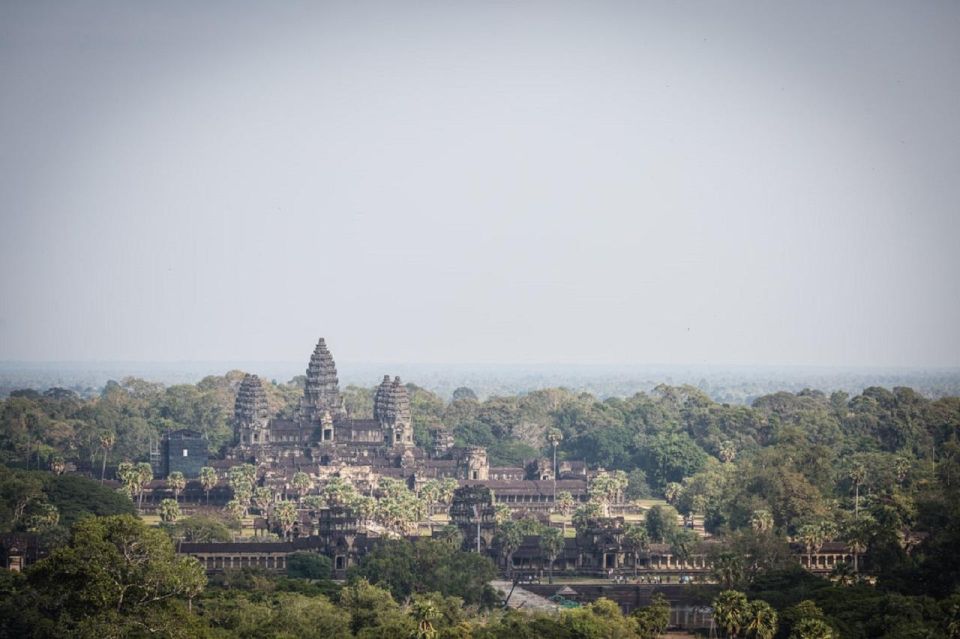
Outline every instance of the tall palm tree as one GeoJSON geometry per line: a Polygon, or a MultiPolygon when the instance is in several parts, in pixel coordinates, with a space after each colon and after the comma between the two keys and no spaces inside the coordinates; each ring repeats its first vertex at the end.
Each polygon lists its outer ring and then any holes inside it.
{"type": "Polygon", "coordinates": [[[853,464],[849,472],[849,477],[853,483],[855,491],[855,517],[859,519],[859,510],[860,488],[866,477],[866,469],[860,462],[853,464]]]}
{"type": "Polygon", "coordinates": [[[177,501],[180,493],[186,486],[186,479],[182,472],[178,471],[174,471],[168,475],[167,480],[168,485],[174,493],[174,500],[177,501]]]}
{"type": "Polygon", "coordinates": [[[846,530],[845,541],[852,554],[853,562],[853,573],[859,574],[859,556],[866,551],[870,536],[869,524],[865,521],[857,520],[846,530]]]}
{"type": "Polygon", "coordinates": [[[560,530],[552,527],[546,527],[541,531],[539,542],[540,548],[544,555],[549,560],[549,571],[548,582],[553,584],[553,569],[556,558],[560,555],[563,550],[565,545],[564,536],[560,530]]]}
{"type": "Polygon", "coordinates": [[[825,539],[823,526],[816,524],[807,524],[798,529],[798,536],[807,551],[808,557],[808,569],[813,569],[812,555],[820,550],[825,539]]]}
{"type": "Polygon", "coordinates": [[[298,513],[296,506],[293,502],[285,501],[281,501],[274,507],[274,516],[284,535],[284,539],[286,540],[290,532],[297,521],[298,513]]]}
{"type": "Polygon", "coordinates": [[[743,627],[747,612],[748,601],[746,595],[738,591],[732,590],[724,590],[713,600],[713,616],[715,621],[724,631],[728,638],[735,638],[743,627]]]}
{"type": "Polygon", "coordinates": [[[747,636],[756,639],[772,639],[776,633],[778,628],[776,611],[767,603],[761,600],[755,600],[748,603],[745,611],[744,620],[744,630],[747,636]]]}
{"type": "Polygon", "coordinates": [[[142,501],[147,484],[153,479],[153,470],[151,464],[145,462],[141,462],[136,465],[137,476],[138,482],[137,486],[138,496],[138,510],[142,511],[142,501]]]}
{"type": "Polygon", "coordinates": [[[740,555],[732,552],[721,552],[712,563],[712,576],[726,589],[731,589],[743,580],[744,574],[743,560],[740,555]]]}
{"type": "Polygon", "coordinates": [[[512,578],[512,559],[513,555],[520,546],[523,539],[522,531],[516,523],[512,521],[507,521],[498,527],[498,531],[496,535],[496,542],[499,547],[501,555],[505,558],[508,578],[512,578]]]}
{"type": "Polygon", "coordinates": [[[291,483],[297,494],[298,504],[302,499],[302,498],[312,486],[312,481],[307,473],[299,471],[292,477],[291,483]]]}
{"type": "Polygon", "coordinates": [[[275,495],[273,490],[268,487],[257,487],[254,491],[252,498],[253,503],[259,510],[262,516],[265,518],[269,517],[271,508],[275,500],[275,495]]]}
{"type": "Polygon", "coordinates": [[[215,488],[219,481],[219,478],[215,469],[209,466],[201,467],[200,474],[200,482],[206,496],[206,503],[209,504],[209,494],[212,489],[215,488]]]}
{"type": "Polygon", "coordinates": [[[561,491],[557,496],[554,503],[555,510],[562,516],[562,530],[565,537],[566,532],[566,519],[573,513],[576,504],[570,492],[566,491],[561,491]]]}
{"type": "Polygon", "coordinates": [[[629,524],[625,526],[623,538],[624,545],[631,550],[633,556],[634,572],[635,579],[638,574],[639,554],[645,551],[649,546],[649,540],[646,528],[635,524],[629,524]]]}
{"type": "Polygon", "coordinates": [[[562,431],[556,428],[551,428],[547,434],[547,441],[551,444],[553,452],[553,466],[552,470],[553,488],[553,498],[556,502],[557,493],[556,489],[557,485],[558,472],[557,463],[557,449],[559,444],[563,439],[562,431]]]}
{"type": "Polygon", "coordinates": [[[111,433],[105,433],[99,437],[100,446],[103,450],[103,456],[100,483],[103,484],[105,477],[105,470],[108,452],[112,449],[116,441],[115,436],[111,433]]]}

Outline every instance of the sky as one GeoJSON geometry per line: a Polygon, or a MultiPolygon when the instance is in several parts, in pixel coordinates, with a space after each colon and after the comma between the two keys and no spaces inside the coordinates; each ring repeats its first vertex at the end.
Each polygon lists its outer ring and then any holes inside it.
{"type": "Polygon", "coordinates": [[[952,367],[960,365],[960,4],[953,2],[361,2],[60,2],[0,0],[0,361],[305,361],[321,335],[339,360],[384,362],[952,367]]]}

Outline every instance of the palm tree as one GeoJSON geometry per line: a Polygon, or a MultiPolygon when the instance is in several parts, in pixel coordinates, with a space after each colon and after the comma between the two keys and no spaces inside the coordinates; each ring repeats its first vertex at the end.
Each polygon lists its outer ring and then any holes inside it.
{"type": "Polygon", "coordinates": [[[165,523],[175,523],[181,514],[178,502],[176,500],[164,499],[160,502],[159,511],[161,521],[165,523]]]}
{"type": "Polygon", "coordinates": [[[137,487],[138,493],[138,510],[142,511],[142,500],[147,485],[153,478],[153,470],[151,465],[146,462],[141,462],[136,465],[136,469],[138,477],[138,483],[137,487]]]}
{"type": "Polygon", "coordinates": [[[254,491],[252,498],[252,502],[258,509],[262,516],[266,518],[270,516],[270,509],[275,500],[274,492],[268,487],[257,487],[254,491]]]}
{"type": "Polygon", "coordinates": [[[845,540],[847,545],[851,552],[853,560],[853,573],[859,574],[859,555],[866,551],[870,536],[870,531],[867,522],[860,520],[856,520],[846,531],[845,540]]]}
{"type": "Polygon", "coordinates": [[[719,594],[713,602],[713,616],[718,625],[723,629],[727,637],[735,638],[743,626],[747,613],[748,598],[742,593],[734,590],[725,590],[719,594]]]}
{"type": "Polygon", "coordinates": [[[499,547],[501,555],[505,558],[508,578],[512,578],[512,558],[514,553],[521,545],[523,538],[523,534],[519,526],[514,521],[507,521],[500,526],[496,535],[496,542],[499,547]]]}
{"type": "Polygon", "coordinates": [[[246,511],[247,509],[245,504],[239,500],[233,499],[226,504],[225,509],[229,514],[239,521],[241,521],[246,515],[246,511]]]}
{"type": "Polygon", "coordinates": [[[730,589],[741,582],[744,576],[743,560],[741,556],[732,552],[721,552],[712,563],[712,573],[714,578],[726,589],[730,589]]]}
{"type": "Polygon", "coordinates": [[[555,509],[562,517],[563,533],[565,537],[566,525],[566,519],[574,510],[575,506],[575,502],[570,492],[566,491],[561,491],[557,496],[554,503],[555,509]]]}
{"type": "Polygon", "coordinates": [[[206,466],[201,468],[200,473],[200,482],[206,496],[206,503],[209,504],[209,494],[212,489],[215,488],[219,481],[219,479],[215,469],[211,467],[206,466]]]}
{"type": "Polygon", "coordinates": [[[623,538],[626,547],[630,549],[633,555],[634,573],[635,579],[638,574],[639,554],[648,548],[648,535],[645,527],[640,526],[633,524],[629,524],[625,526],[623,538]]]}
{"type": "Polygon", "coordinates": [[[458,480],[451,478],[445,478],[440,483],[440,490],[439,499],[440,503],[448,507],[449,507],[452,502],[455,492],[459,486],[458,480]]]}
{"type": "Polygon", "coordinates": [[[808,617],[802,619],[795,625],[788,639],[837,639],[837,635],[833,629],[823,619],[812,617],[808,617]]]}
{"type": "Polygon", "coordinates": [[[112,449],[115,444],[115,436],[111,433],[105,433],[99,437],[100,446],[103,450],[103,457],[100,483],[103,484],[105,477],[105,470],[107,459],[108,451],[112,449]]]}
{"type": "Polygon", "coordinates": [[[588,487],[588,492],[591,499],[601,506],[603,517],[609,517],[609,504],[622,489],[620,485],[620,480],[615,476],[602,471],[591,480],[588,487]]]}
{"type": "Polygon", "coordinates": [[[562,431],[556,428],[551,428],[547,434],[547,441],[551,444],[553,452],[553,470],[552,474],[553,482],[553,497],[555,502],[557,497],[556,490],[558,474],[557,461],[557,448],[559,444],[563,439],[562,431]]]}
{"type": "Polygon", "coordinates": [[[284,539],[286,539],[297,520],[298,516],[297,508],[293,502],[285,501],[281,501],[274,507],[274,516],[277,522],[284,534],[284,539]]]}
{"type": "Polygon", "coordinates": [[[542,530],[539,541],[540,548],[544,555],[549,561],[549,573],[548,582],[553,584],[553,567],[556,559],[564,549],[565,542],[563,533],[558,529],[551,527],[547,527],[542,530]]]}
{"type": "Polygon", "coordinates": [[[295,473],[291,481],[291,484],[297,493],[298,503],[302,500],[303,495],[312,487],[312,481],[307,473],[300,471],[295,473]]]}
{"type": "Polygon", "coordinates": [[[764,533],[772,531],[774,522],[772,515],[769,510],[756,510],[751,517],[751,526],[756,533],[764,533]]]}
{"type": "Polygon", "coordinates": [[[139,473],[135,464],[131,462],[121,462],[117,468],[117,475],[120,479],[126,492],[131,499],[137,494],[139,482],[139,473]]]}
{"type": "Polygon", "coordinates": [[[328,504],[332,507],[336,507],[343,506],[350,502],[356,495],[356,491],[352,485],[348,483],[343,479],[338,477],[332,477],[324,487],[322,493],[328,504]]]}
{"type": "Polygon", "coordinates": [[[438,480],[433,479],[426,482],[420,487],[419,495],[426,503],[428,507],[428,512],[432,513],[433,509],[440,501],[441,486],[438,480]]]}
{"type": "Polygon", "coordinates": [[[417,622],[416,639],[436,639],[438,632],[432,623],[442,618],[442,614],[434,601],[427,597],[417,597],[412,604],[412,617],[417,622]]]}
{"type": "Polygon", "coordinates": [[[351,501],[348,506],[353,514],[357,519],[358,523],[361,528],[366,528],[369,522],[376,512],[377,506],[377,500],[373,497],[361,495],[356,495],[351,501]]]}
{"type": "Polygon", "coordinates": [[[699,543],[699,538],[696,533],[686,529],[680,529],[671,536],[670,543],[671,554],[676,558],[681,569],[680,574],[681,581],[683,580],[684,566],[699,543]]]}
{"type": "Polygon", "coordinates": [[[182,472],[178,471],[174,471],[168,475],[167,482],[168,485],[174,493],[174,498],[177,502],[180,492],[186,487],[186,480],[182,472]]]}
{"type": "Polygon", "coordinates": [[[229,469],[228,480],[231,488],[234,494],[234,498],[247,505],[252,497],[255,480],[255,467],[249,464],[243,464],[229,469]]]}
{"type": "Polygon", "coordinates": [[[836,564],[831,572],[831,579],[841,586],[847,586],[852,584],[855,580],[855,573],[847,562],[840,562],[836,564]]]}
{"type": "Polygon", "coordinates": [[[63,458],[58,456],[54,458],[51,464],[51,470],[58,476],[62,475],[65,470],[66,466],[63,458]]]}
{"type": "Polygon", "coordinates": [[[818,552],[824,542],[824,530],[823,526],[816,524],[807,524],[798,529],[798,536],[807,551],[808,557],[808,569],[812,570],[813,566],[812,557],[813,553],[818,552]]]}
{"type": "Polygon", "coordinates": [[[866,477],[866,468],[860,463],[855,463],[851,468],[849,472],[849,477],[854,484],[855,494],[855,517],[859,519],[859,507],[860,487],[866,477]]]}
{"type": "Polygon", "coordinates": [[[744,617],[744,629],[747,635],[756,639],[772,639],[776,633],[778,628],[776,611],[766,602],[761,600],[755,600],[748,603],[746,609],[744,617]]]}

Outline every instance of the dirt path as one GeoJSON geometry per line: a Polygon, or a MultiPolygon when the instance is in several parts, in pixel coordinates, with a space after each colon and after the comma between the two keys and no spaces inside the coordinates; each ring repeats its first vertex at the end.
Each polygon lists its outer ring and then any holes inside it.
{"type": "MultiPolygon", "coordinates": [[[[518,609],[531,610],[543,612],[557,612],[560,608],[558,605],[545,598],[524,589],[519,585],[514,588],[507,605],[511,608],[518,609]]],[[[511,582],[503,580],[489,582],[494,588],[503,592],[505,596],[510,593],[511,586],[511,582]]]]}

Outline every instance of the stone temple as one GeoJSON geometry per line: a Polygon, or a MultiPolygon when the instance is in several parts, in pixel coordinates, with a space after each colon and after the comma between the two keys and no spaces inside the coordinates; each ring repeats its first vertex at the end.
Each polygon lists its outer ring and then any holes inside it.
{"type": "Polygon", "coordinates": [[[307,470],[319,477],[338,475],[375,484],[378,477],[387,476],[404,480],[412,488],[429,479],[448,478],[497,486],[504,499],[513,492],[515,500],[509,504],[546,507],[557,489],[566,490],[578,497],[586,494],[586,469],[582,463],[564,461],[559,468],[558,486],[554,486],[552,468],[490,467],[485,448],[472,446],[456,447],[452,433],[441,427],[432,428],[429,450],[418,447],[415,441],[410,400],[407,389],[399,377],[384,376],[374,394],[371,420],[349,415],[341,395],[335,361],[324,339],[320,338],[310,357],[306,370],[306,381],[298,412],[292,420],[271,416],[262,382],[256,375],[246,375],[238,389],[234,413],[235,445],[227,456],[235,462],[250,462],[271,470],[270,475],[278,479],[287,477],[295,470],[307,470]]]}
{"type": "MultiPolygon", "coordinates": [[[[347,415],[340,392],[335,362],[322,337],[311,355],[306,372],[306,381],[298,415],[293,419],[271,418],[261,380],[255,375],[246,375],[239,388],[235,405],[235,446],[232,457],[260,463],[279,463],[304,457],[322,465],[366,463],[381,459],[380,464],[398,462],[403,455],[414,448],[410,403],[406,388],[398,377],[385,376],[374,394],[373,419],[354,419],[347,415]]],[[[422,451],[414,450],[413,456],[423,455],[422,451]]]]}

